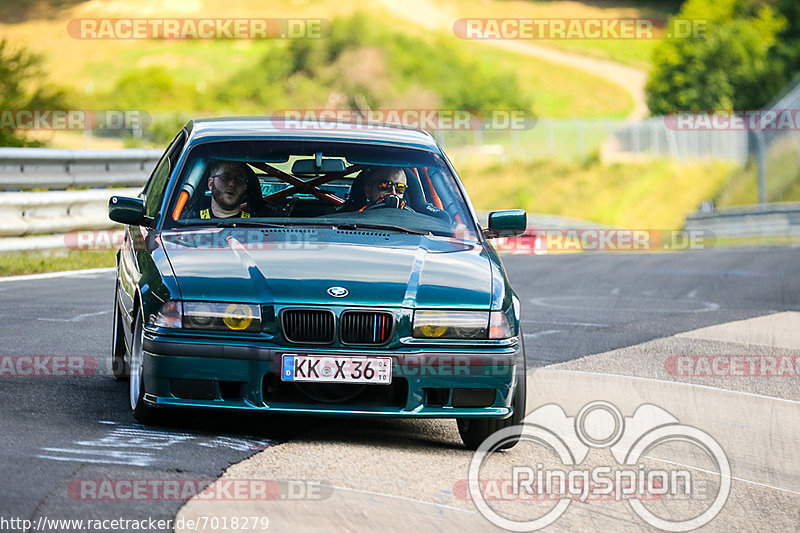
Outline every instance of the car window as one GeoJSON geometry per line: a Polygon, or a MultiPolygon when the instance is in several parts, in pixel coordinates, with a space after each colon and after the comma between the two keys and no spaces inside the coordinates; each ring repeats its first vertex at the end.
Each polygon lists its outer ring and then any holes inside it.
{"type": "Polygon", "coordinates": [[[172,200],[173,209],[168,225],[188,226],[218,223],[222,215],[249,218],[251,223],[258,221],[287,225],[315,224],[348,225],[381,225],[398,227],[417,232],[477,240],[476,227],[465,199],[452,173],[440,155],[424,150],[367,144],[313,141],[232,141],[207,143],[194,147],[189,154],[175,193],[182,201],[172,200]]]}
{"type": "Polygon", "coordinates": [[[155,217],[157,214],[162,201],[168,180],[172,169],[183,147],[185,140],[184,132],[180,132],[173,141],[159,162],[145,187],[143,194],[145,202],[145,214],[149,217],[155,217]]]}

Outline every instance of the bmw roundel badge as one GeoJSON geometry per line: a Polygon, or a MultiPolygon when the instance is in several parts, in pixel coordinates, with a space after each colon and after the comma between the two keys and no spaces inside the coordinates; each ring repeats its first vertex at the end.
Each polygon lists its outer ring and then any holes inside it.
{"type": "Polygon", "coordinates": [[[339,298],[347,296],[349,292],[346,288],[338,286],[335,286],[328,288],[327,293],[332,296],[339,298]]]}

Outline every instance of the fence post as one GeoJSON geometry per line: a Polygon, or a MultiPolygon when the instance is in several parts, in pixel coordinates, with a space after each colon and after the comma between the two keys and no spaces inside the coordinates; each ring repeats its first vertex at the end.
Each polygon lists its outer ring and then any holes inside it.
{"type": "Polygon", "coordinates": [[[650,151],[660,156],[662,153],[659,140],[659,127],[657,123],[653,121],[648,121],[648,127],[650,134],[650,151]]]}
{"type": "Polygon", "coordinates": [[[515,130],[510,130],[511,144],[514,157],[518,157],[521,153],[520,138],[519,131],[515,130]]]}
{"type": "Polygon", "coordinates": [[[479,129],[474,129],[472,130],[473,136],[473,144],[479,146],[483,146],[483,131],[479,129]]]}
{"type": "Polygon", "coordinates": [[[758,168],[758,202],[761,206],[766,203],[766,185],[765,181],[766,153],[765,144],[763,136],[763,132],[753,132],[756,139],[756,145],[758,168]]]}
{"type": "Polygon", "coordinates": [[[637,154],[641,154],[640,137],[641,131],[641,127],[639,123],[633,123],[631,129],[632,151],[637,154]]]}

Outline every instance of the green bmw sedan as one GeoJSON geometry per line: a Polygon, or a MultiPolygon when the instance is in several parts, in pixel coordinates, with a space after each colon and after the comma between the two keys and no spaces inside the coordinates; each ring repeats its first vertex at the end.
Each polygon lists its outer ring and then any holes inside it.
{"type": "Polygon", "coordinates": [[[456,419],[464,445],[474,449],[494,431],[520,423],[525,413],[525,355],[519,320],[521,307],[490,239],[518,235],[527,229],[523,210],[493,211],[483,229],[454,168],[431,135],[422,131],[382,125],[340,122],[305,124],[264,118],[190,120],[170,144],[138,197],[111,197],[109,218],[125,225],[125,241],[117,257],[112,356],[115,377],[128,380],[132,414],[141,423],[152,423],[167,409],[224,409],[346,417],[407,417],[456,419]]]}

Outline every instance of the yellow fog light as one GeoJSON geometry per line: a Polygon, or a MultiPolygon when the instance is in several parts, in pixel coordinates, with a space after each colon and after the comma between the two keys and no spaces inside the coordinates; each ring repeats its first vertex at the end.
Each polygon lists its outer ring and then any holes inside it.
{"type": "Polygon", "coordinates": [[[248,332],[258,332],[261,328],[261,314],[259,305],[236,303],[201,302],[184,302],[184,328],[225,331],[248,332]]]}
{"type": "Polygon", "coordinates": [[[239,304],[229,304],[225,310],[223,321],[230,329],[238,331],[245,330],[249,327],[253,320],[253,314],[250,306],[239,304]]]}

